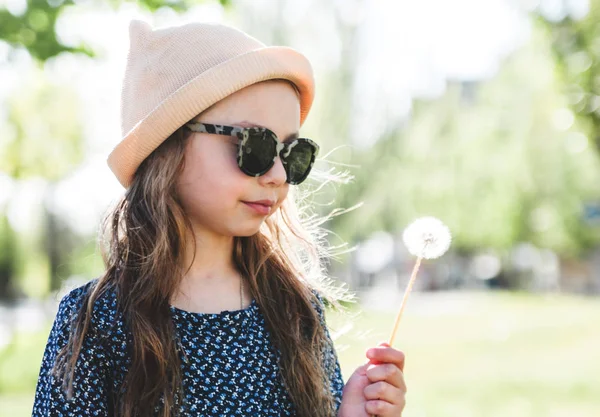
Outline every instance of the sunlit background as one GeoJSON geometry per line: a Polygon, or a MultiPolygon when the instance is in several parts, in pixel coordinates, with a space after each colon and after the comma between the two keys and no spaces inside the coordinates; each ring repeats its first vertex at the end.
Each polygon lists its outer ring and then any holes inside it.
{"type": "Polygon", "coordinates": [[[600,417],[600,13],[600,0],[161,0],[126,1],[0,0],[0,417],[30,416],[42,354],[59,300],[65,292],[103,272],[96,237],[101,215],[124,192],[104,161],[120,138],[120,92],[128,45],[128,23],[135,17],[158,27],[195,21],[221,22],[237,26],[266,43],[294,46],[308,56],[316,72],[317,98],[302,134],[319,142],[328,161],[320,161],[316,168],[345,170],[355,177],[351,184],[326,187],[315,197],[319,213],[363,205],[326,223],[331,244],[355,248],[329,264],[331,278],[355,291],[361,303],[351,307],[352,317],[327,312],[345,380],[365,359],[365,349],[387,339],[414,262],[402,243],[402,230],[415,218],[430,214],[442,220],[453,232],[452,248],[444,257],[423,264],[394,345],[407,355],[405,378],[409,387],[405,417],[530,417],[600,417]]]}

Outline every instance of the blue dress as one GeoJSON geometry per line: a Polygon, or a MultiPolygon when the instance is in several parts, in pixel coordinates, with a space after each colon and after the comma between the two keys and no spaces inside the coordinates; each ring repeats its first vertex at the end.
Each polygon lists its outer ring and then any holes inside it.
{"type": "MultiPolygon", "coordinates": [[[[180,353],[184,394],[183,415],[198,416],[296,416],[295,408],[289,397],[278,368],[279,352],[270,342],[270,337],[258,304],[254,299],[248,308],[212,314],[188,312],[171,306],[170,311],[180,343],[180,353]]],[[[46,345],[36,390],[32,417],[85,416],[111,416],[110,396],[119,391],[130,362],[128,348],[131,338],[117,314],[116,294],[108,292],[96,301],[89,330],[85,338],[77,364],[73,385],[73,398],[68,401],[59,384],[49,372],[53,366],[57,352],[67,343],[71,320],[90,286],[93,281],[74,289],[62,298],[46,345]]],[[[329,376],[329,385],[339,410],[344,383],[335,349],[327,349],[323,358],[326,364],[335,363],[335,373],[329,376]]],[[[313,290],[320,302],[316,308],[329,339],[330,334],[325,323],[322,296],[313,290]]]]}

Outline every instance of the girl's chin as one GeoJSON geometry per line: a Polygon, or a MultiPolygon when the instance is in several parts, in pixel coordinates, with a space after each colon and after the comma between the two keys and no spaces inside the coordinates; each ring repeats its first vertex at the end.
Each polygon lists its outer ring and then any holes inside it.
{"type": "Polygon", "coordinates": [[[235,232],[235,236],[240,237],[249,237],[254,235],[259,232],[262,221],[260,222],[256,222],[256,225],[248,226],[250,227],[238,228],[235,232]]]}

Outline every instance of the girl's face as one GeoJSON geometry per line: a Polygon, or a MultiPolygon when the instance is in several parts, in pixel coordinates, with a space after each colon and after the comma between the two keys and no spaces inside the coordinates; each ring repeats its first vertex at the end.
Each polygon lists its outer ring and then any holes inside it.
{"type": "MultiPolygon", "coordinates": [[[[187,144],[185,152],[185,165],[177,183],[177,190],[184,209],[195,228],[200,228],[223,236],[249,236],[257,233],[263,221],[277,210],[287,196],[289,186],[286,182],[286,175],[281,160],[277,158],[273,167],[264,176],[252,177],[245,174],[239,169],[236,161],[237,147],[237,138],[220,135],[193,132],[187,144]],[[243,202],[271,200],[275,203],[268,214],[262,214],[243,202]]],[[[236,92],[215,104],[193,120],[200,122],[247,127],[258,126],[269,128],[283,141],[292,136],[297,136],[300,124],[300,104],[296,91],[287,81],[272,80],[252,85],[236,92]]]]}

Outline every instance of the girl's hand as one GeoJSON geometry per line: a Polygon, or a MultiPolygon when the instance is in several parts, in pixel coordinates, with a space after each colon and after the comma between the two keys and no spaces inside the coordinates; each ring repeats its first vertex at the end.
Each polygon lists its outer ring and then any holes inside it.
{"type": "Polygon", "coordinates": [[[388,343],[381,342],[377,347],[367,350],[369,362],[357,368],[345,384],[342,395],[342,401],[337,417],[368,417],[374,415],[381,417],[400,417],[405,406],[405,395],[407,391],[403,375],[404,361],[404,354],[400,351],[390,347],[388,343]]]}

